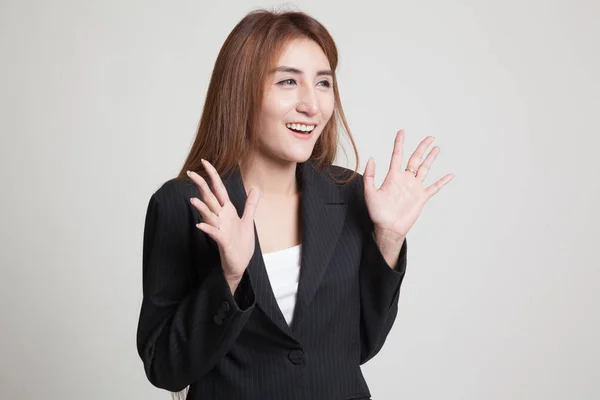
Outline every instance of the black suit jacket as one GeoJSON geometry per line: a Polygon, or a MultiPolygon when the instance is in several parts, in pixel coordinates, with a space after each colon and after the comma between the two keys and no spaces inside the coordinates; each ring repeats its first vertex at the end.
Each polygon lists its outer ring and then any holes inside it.
{"type": "MultiPolygon", "coordinates": [[[[216,242],[194,225],[203,219],[188,199],[201,196],[195,184],[188,180],[171,180],[164,183],[150,198],[145,223],[143,250],[143,297],[137,335],[137,347],[149,380],[154,386],[177,392],[190,385],[188,399],[251,399],[272,400],[369,399],[371,394],[359,367],[380,351],[396,317],[400,288],[406,269],[406,240],[402,247],[397,264],[393,269],[388,266],[374,239],[373,228],[364,200],[362,175],[345,185],[335,183],[330,176],[351,173],[348,169],[336,165],[320,172],[310,160],[297,166],[297,178],[302,190],[301,202],[302,246],[300,275],[296,304],[291,325],[287,324],[271,288],[255,228],[256,248],[238,288],[233,297],[224,277],[216,242]]],[[[243,215],[247,195],[238,169],[223,181],[239,216],[243,215]]]]}

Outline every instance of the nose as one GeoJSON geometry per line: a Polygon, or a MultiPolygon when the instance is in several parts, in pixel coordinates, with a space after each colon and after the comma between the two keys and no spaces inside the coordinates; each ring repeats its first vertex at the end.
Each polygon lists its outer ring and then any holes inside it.
{"type": "Polygon", "coordinates": [[[309,87],[306,87],[300,90],[300,96],[296,108],[297,111],[311,117],[318,113],[319,109],[318,101],[318,97],[314,89],[309,87]]]}

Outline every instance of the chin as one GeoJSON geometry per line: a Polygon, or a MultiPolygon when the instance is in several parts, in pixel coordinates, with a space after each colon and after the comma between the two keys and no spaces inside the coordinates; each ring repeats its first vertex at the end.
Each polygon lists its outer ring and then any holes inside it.
{"type": "Polygon", "coordinates": [[[311,156],[313,152],[314,148],[311,148],[310,151],[303,152],[299,152],[295,154],[294,155],[293,160],[298,163],[302,163],[307,161],[311,156]]]}
{"type": "Polygon", "coordinates": [[[310,157],[312,154],[312,149],[311,152],[298,152],[294,153],[286,152],[281,152],[277,158],[285,162],[289,162],[302,163],[306,162],[310,157]]]}

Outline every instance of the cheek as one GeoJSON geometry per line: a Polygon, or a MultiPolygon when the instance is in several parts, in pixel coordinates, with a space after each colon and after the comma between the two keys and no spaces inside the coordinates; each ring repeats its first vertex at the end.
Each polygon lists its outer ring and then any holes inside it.
{"type": "Polygon", "coordinates": [[[322,97],[320,106],[321,108],[321,113],[323,114],[324,118],[328,120],[332,115],[334,110],[335,102],[333,92],[331,92],[322,97]]]}
{"type": "Polygon", "coordinates": [[[266,97],[261,110],[261,114],[263,118],[263,122],[271,124],[274,123],[280,123],[288,112],[293,108],[295,103],[295,99],[290,96],[286,96],[280,94],[276,96],[270,96],[266,97]]]}

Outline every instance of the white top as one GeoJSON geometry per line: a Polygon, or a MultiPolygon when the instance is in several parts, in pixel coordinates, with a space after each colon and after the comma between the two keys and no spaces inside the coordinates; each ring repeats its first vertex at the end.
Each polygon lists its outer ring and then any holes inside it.
{"type": "Polygon", "coordinates": [[[301,252],[302,244],[300,244],[289,248],[269,253],[263,253],[264,262],[275,297],[288,325],[290,326],[295,306],[299,279],[301,260],[301,252]]]}

